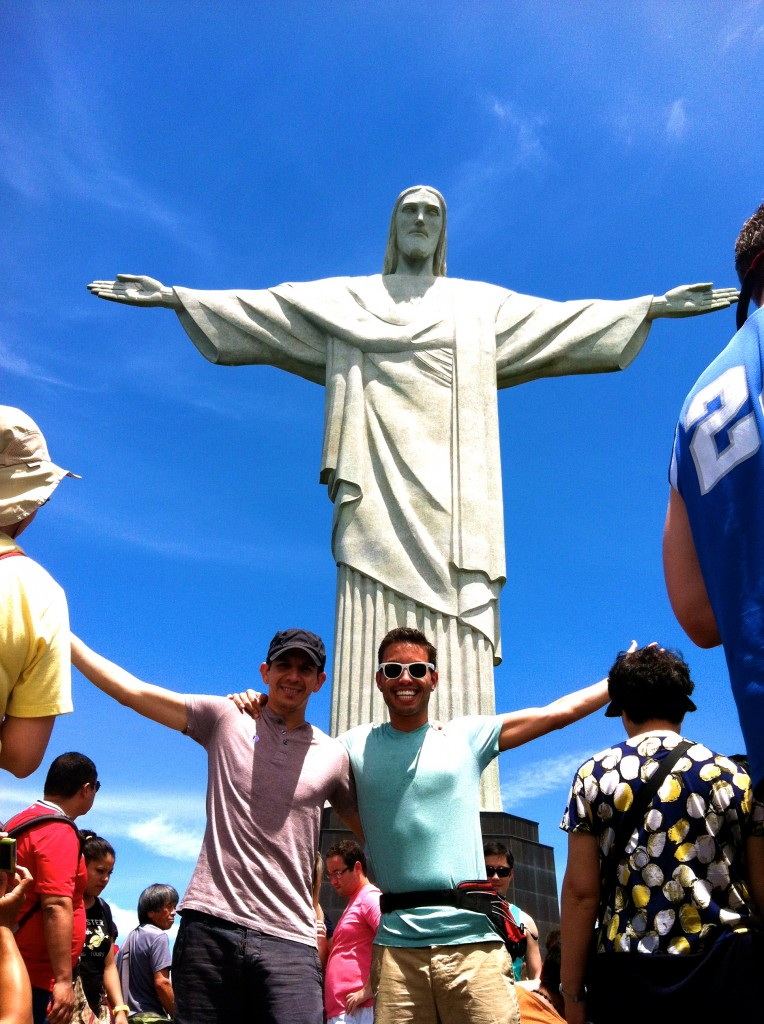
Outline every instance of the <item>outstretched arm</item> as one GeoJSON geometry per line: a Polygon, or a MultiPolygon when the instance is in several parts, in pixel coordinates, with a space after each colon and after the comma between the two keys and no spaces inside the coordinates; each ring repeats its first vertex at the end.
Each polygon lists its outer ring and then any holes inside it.
{"type": "Polygon", "coordinates": [[[646,318],[652,320],[659,318],[679,318],[699,315],[725,308],[737,302],[739,293],[735,288],[714,289],[711,282],[679,286],[669,291],[664,295],[653,299],[646,318]]]}
{"type": "Polygon", "coordinates": [[[671,487],[663,538],[663,553],[664,575],[669,599],[676,618],[691,640],[702,648],[713,648],[722,642],[701,570],[684,501],[676,489],[671,487]]]}
{"type": "Polygon", "coordinates": [[[98,688],[125,706],[129,707],[145,717],[182,732],[188,728],[188,718],[184,695],[140,680],[112,662],[88,648],[79,638],[72,634],[71,639],[72,664],[98,688]]]}
{"type": "Polygon", "coordinates": [[[95,280],[86,287],[96,296],[110,301],[141,306],[180,309],[181,305],[171,287],[164,286],[160,281],[143,275],[118,274],[116,280],[95,280]]]}
{"type": "MultiPolygon", "coordinates": [[[[499,750],[503,751],[520,746],[550,732],[564,727],[583,718],[605,706],[608,702],[608,678],[571,693],[556,700],[544,707],[526,709],[504,715],[499,741],[499,750]]],[[[637,649],[636,641],[631,642],[629,653],[637,649]]]]}

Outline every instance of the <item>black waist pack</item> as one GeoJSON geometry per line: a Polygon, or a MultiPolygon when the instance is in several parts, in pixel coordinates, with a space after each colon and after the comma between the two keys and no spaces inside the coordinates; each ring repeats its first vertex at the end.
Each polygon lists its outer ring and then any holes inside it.
{"type": "Polygon", "coordinates": [[[513,960],[524,957],[527,947],[527,939],[524,926],[515,921],[507,901],[493,889],[487,880],[468,880],[460,883],[453,889],[423,890],[398,893],[382,893],[380,900],[380,908],[383,914],[412,908],[444,905],[484,914],[495,932],[504,943],[513,960]]]}

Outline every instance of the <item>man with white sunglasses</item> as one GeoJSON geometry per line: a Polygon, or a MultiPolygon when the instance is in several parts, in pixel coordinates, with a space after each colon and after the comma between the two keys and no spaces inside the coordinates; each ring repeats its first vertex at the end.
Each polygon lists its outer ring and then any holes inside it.
{"type": "MultiPolygon", "coordinates": [[[[382,891],[382,916],[374,947],[371,977],[375,1003],[375,1024],[516,1024],[519,1020],[512,965],[508,951],[484,913],[457,906],[456,888],[460,882],[485,878],[479,794],[481,772],[500,754],[600,710],[608,701],[607,679],[569,694],[542,708],[531,708],[500,715],[459,717],[437,728],[430,728],[429,701],[438,683],[437,650],[419,630],[401,626],[388,632],[379,646],[376,684],[389,711],[390,723],[360,726],[338,736],[348,752],[355,780],[360,816],[376,881],[382,891]]],[[[232,697],[238,707],[255,717],[261,714],[263,696],[251,690],[232,697]]]]}
{"type": "Polygon", "coordinates": [[[486,878],[479,815],[480,773],[501,753],[582,718],[607,704],[607,679],[543,706],[499,715],[456,718],[439,729],[430,728],[428,704],[438,682],[436,649],[420,631],[404,627],[390,631],[380,645],[376,683],[389,710],[390,723],[360,726],[340,736],[349,754],[356,783],[360,813],[376,879],[383,893],[381,925],[375,943],[372,970],[376,1024],[490,1024],[519,1021],[510,956],[485,915],[448,903],[448,895],[461,881],[486,878]]]}

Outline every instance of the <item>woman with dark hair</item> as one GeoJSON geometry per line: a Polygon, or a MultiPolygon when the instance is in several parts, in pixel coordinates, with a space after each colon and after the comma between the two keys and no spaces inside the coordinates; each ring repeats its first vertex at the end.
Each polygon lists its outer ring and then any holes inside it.
{"type": "Polygon", "coordinates": [[[75,1005],[74,1024],[108,1024],[110,1018],[109,1005],[116,1024],[126,1024],[128,1008],[123,999],[115,961],[114,944],[117,934],[110,908],[100,895],[108,883],[115,863],[114,849],[108,841],[90,831],[82,830],[83,851],[88,873],[88,880],[84,895],[86,914],[86,937],[80,960],[80,973],[75,985],[75,1005]]]}

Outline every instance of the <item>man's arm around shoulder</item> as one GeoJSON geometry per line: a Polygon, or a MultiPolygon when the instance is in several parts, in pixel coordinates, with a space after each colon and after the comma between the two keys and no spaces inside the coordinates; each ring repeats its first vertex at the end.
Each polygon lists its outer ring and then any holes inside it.
{"type": "Polygon", "coordinates": [[[99,689],[125,706],[133,709],[143,716],[183,733],[188,727],[188,718],[185,695],[142,681],[87,647],[79,638],[71,634],[72,664],[99,689]]]}

